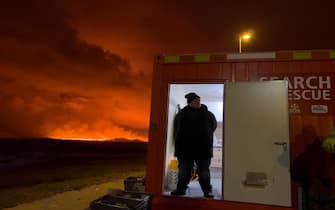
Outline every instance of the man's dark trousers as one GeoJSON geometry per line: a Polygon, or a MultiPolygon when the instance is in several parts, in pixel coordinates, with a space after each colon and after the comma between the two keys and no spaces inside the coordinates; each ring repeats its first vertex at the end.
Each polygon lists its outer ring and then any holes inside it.
{"type": "Polygon", "coordinates": [[[182,192],[184,192],[187,188],[187,186],[190,181],[192,175],[192,171],[194,166],[194,161],[196,164],[197,169],[197,173],[199,176],[199,180],[198,180],[203,192],[205,194],[212,191],[212,187],[210,183],[210,174],[209,167],[211,162],[211,158],[207,159],[200,159],[195,160],[191,159],[184,159],[178,158],[178,169],[179,171],[178,176],[177,191],[182,192]]]}

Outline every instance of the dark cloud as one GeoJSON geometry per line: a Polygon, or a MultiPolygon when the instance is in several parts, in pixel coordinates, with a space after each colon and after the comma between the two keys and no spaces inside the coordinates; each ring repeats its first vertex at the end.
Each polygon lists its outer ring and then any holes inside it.
{"type": "MultiPolygon", "coordinates": [[[[238,35],[243,31],[251,29],[255,32],[254,40],[246,45],[246,49],[250,51],[262,51],[312,49],[327,49],[335,47],[335,42],[333,38],[335,34],[334,28],[329,25],[329,20],[333,19],[333,1],[327,0],[318,3],[302,1],[291,1],[287,0],[279,1],[255,0],[257,1],[210,0],[205,3],[201,1],[196,1],[191,3],[188,1],[162,1],[162,11],[161,24],[155,24],[155,17],[150,17],[150,23],[147,27],[153,27],[153,30],[147,30],[153,33],[151,38],[162,39],[172,45],[174,45],[175,51],[182,51],[185,49],[189,49],[194,52],[236,52],[238,35]]],[[[162,46],[168,50],[167,46],[162,43],[162,46]]]]}
{"type": "MultiPolygon", "coordinates": [[[[36,87],[32,88],[28,86],[20,87],[26,91],[19,93],[11,92],[7,93],[1,92],[0,104],[0,130],[17,137],[43,137],[47,136],[54,131],[67,125],[67,130],[76,129],[75,126],[68,127],[76,122],[87,125],[87,129],[95,127],[94,125],[97,121],[99,119],[105,115],[99,104],[98,104],[89,96],[79,95],[75,93],[60,93],[44,90],[37,90],[36,87]]],[[[110,126],[114,123],[111,121],[105,124],[110,126]]]]}
{"type": "Polygon", "coordinates": [[[80,77],[87,82],[91,80],[99,80],[101,84],[106,83],[113,86],[128,86],[130,82],[129,79],[130,66],[128,62],[120,56],[102,48],[102,47],[92,44],[80,39],[76,30],[70,23],[69,16],[64,8],[57,4],[57,1],[42,1],[40,0],[26,1],[15,0],[3,2],[0,11],[0,29],[0,58],[2,62],[22,69],[22,71],[30,71],[40,74],[45,74],[50,77],[67,78],[73,79],[80,77]],[[102,80],[98,79],[106,78],[102,80]]]}
{"type": "MultiPolygon", "coordinates": [[[[238,48],[238,36],[243,31],[251,29],[256,33],[252,41],[245,44],[245,50],[252,51],[294,50],[305,49],[330,49],[335,47],[335,29],[329,25],[329,20],[333,20],[333,1],[327,0],[318,3],[299,0],[293,2],[288,0],[278,1],[259,0],[253,1],[242,0],[238,1],[231,0],[187,1],[148,1],[144,7],[141,2],[127,1],[120,2],[100,0],[96,1],[85,1],[79,5],[74,1],[67,1],[68,8],[80,30],[85,36],[102,43],[108,43],[108,39],[122,39],[133,44],[131,49],[139,55],[143,51],[149,56],[145,57],[149,63],[155,53],[175,53],[179,54],[188,53],[221,52],[236,52],[238,48]]],[[[116,48],[111,43],[110,49],[116,48]]]]}
{"type": "Polygon", "coordinates": [[[29,112],[32,110],[27,109],[27,105],[25,100],[18,96],[2,96],[0,99],[1,106],[0,113],[1,118],[0,119],[0,131],[4,133],[10,134],[10,136],[19,137],[27,137],[27,136],[31,137],[46,136],[46,132],[45,134],[41,126],[42,124],[41,118],[36,118],[32,112],[29,112]]]}
{"type": "Polygon", "coordinates": [[[81,95],[70,93],[63,93],[65,92],[61,93],[60,92],[59,96],[61,99],[66,100],[77,99],[85,101],[91,100],[94,98],[90,97],[89,97],[81,95]]]}
{"type": "Polygon", "coordinates": [[[15,0],[2,2],[0,9],[0,119],[0,136],[25,137],[43,137],[52,135],[59,136],[79,137],[83,136],[99,138],[103,136],[110,137],[117,137],[133,132],[119,127],[115,123],[118,119],[114,116],[122,106],[116,103],[122,104],[124,110],[129,108],[122,102],[117,102],[115,98],[122,91],[123,97],[137,89],[137,85],[148,79],[139,73],[134,73],[128,61],[120,55],[81,38],[76,27],[72,22],[71,15],[61,1],[51,1],[36,0],[28,1],[15,0]]]}
{"type": "Polygon", "coordinates": [[[132,120],[136,115],[137,110],[132,110],[133,104],[141,105],[141,102],[136,102],[137,98],[136,93],[131,95],[126,91],[119,93],[114,89],[97,89],[91,90],[76,86],[74,88],[70,85],[66,87],[59,86],[51,80],[46,80],[46,84],[38,80],[12,79],[5,77],[1,77],[5,82],[0,83],[0,132],[4,138],[5,136],[18,137],[60,137],[64,136],[80,138],[80,137],[93,138],[114,138],[122,136],[132,138],[146,138],[145,132],[138,129],[146,130],[145,126],[139,126],[137,121],[132,120]],[[125,127],[118,123],[123,119],[130,123],[125,127]]]}
{"type": "Polygon", "coordinates": [[[121,123],[116,123],[117,126],[131,133],[133,133],[140,136],[147,136],[148,134],[148,129],[147,127],[143,127],[131,125],[129,125],[121,123]]]}

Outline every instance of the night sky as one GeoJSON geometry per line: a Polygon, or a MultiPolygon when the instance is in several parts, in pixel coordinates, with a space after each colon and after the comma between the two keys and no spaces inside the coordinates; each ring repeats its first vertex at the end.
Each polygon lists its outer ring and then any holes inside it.
{"type": "Polygon", "coordinates": [[[307,50],[314,49],[335,49],[335,4],[330,1],[290,1],[286,0],[276,1],[271,0],[253,1],[237,0],[205,1],[164,1],[96,0],[92,1],[58,0],[3,0],[0,6],[0,138],[9,137],[39,137],[99,139],[123,138],[147,140],[151,89],[152,60],[157,53],[170,54],[227,52],[238,52],[238,34],[245,30],[253,30],[254,36],[250,42],[243,45],[245,51],[307,50]]]}

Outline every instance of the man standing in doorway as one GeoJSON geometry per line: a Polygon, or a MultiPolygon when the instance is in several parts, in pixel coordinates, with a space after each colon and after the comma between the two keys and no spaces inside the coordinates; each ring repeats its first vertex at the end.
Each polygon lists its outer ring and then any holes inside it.
{"type": "Polygon", "coordinates": [[[176,116],[174,122],[175,157],[178,159],[178,178],[177,189],[171,192],[171,195],[185,195],[186,193],[187,186],[190,180],[193,168],[195,163],[197,168],[197,172],[199,176],[199,182],[205,198],[213,198],[212,187],[210,183],[210,172],[209,168],[213,154],[213,133],[218,125],[214,115],[208,109],[206,105],[200,103],[200,98],[196,93],[192,92],[185,95],[188,105],[183,108],[176,116]]]}

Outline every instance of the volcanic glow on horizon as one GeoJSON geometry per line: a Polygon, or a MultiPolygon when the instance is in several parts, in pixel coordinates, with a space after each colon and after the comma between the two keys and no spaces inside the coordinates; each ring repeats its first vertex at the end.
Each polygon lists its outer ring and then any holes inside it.
{"type": "MultiPolygon", "coordinates": [[[[51,139],[64,140],[69,140],[73,141],[71,140],[80,141],[113,141],[113,139],[109,138],[88,138],[90,137],[84,138],[86,137],[82,138],[66,138],[60,137],[54,136],[56,137],[49,136],[51,137],[47,137],[51,139]]],[[[135,139],[143,142],[147,142],[147,140],[139,139],[135,139]]],[[[130,140],[133,138],[126,138],[124,139],[130,140]]],[[[120,139],[119,137],[118,139],[120,139]]]]}
{"type": "Polygon", "coordinates": [[[97,141],[101,141],[112,140],[117,138],[134,139],[143,141],[147,141],[147,140],[146,136],[140,135],[123,130],[125,129],[115,127],[110,129],[111,130],[106,129],[102,131],[96,130],[92,130],[90,131],[86,130],[84,131],[79,129],[77,130],[73,129],[69,130],[57,129],[48,135],[48,138],[58,139],[65,140],[72,140],[93,141],[91,140],[97,141]]]}

